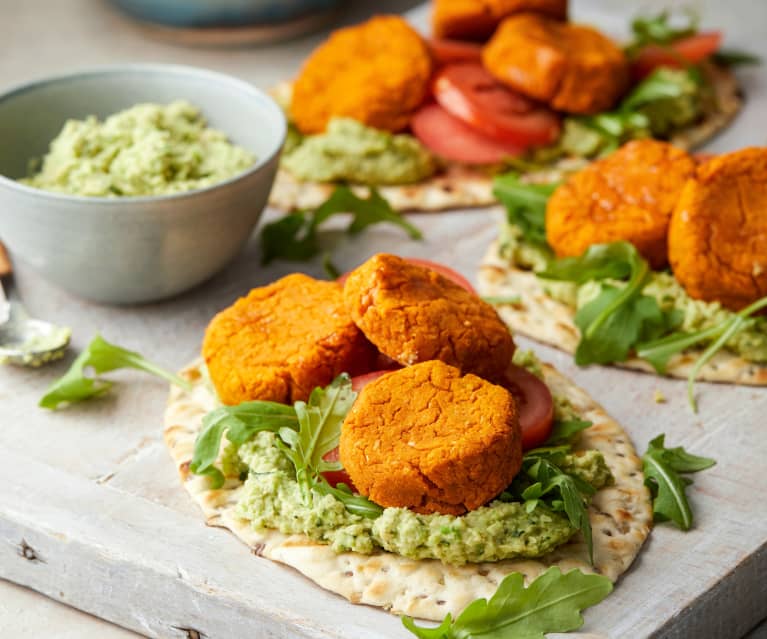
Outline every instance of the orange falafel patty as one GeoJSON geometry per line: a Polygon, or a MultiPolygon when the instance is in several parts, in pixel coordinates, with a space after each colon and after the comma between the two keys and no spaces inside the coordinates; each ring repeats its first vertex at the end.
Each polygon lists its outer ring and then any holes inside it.
{"type": "Polygon", "coordinates": [[[669,231],[669,258],[675,276],[692,298],[710,301],[719,301],[730,310],[739,310],[767,294],[767,148],[747,148],[716,157],[699,166],[693,178],[686,183],[672,215],[669,231]]]}
{"type": "Polygon", "coordinates": [[[672,212],[686,182],[695,173],[695,162],[688,153],[665,142],[644,139],[630,142],[609,156],[593,163],[570,177],[549,198],[546,210],[546,229],[547,241],[559,257],[581,255],[590,245],[624,240],[633,243],[654,269],[663,268],[667,263],[667,235],[672,212]]]}
{"type": "Polygon", "coordinates": [[[253,289],[248,295],[215,316],[206,330],[202,351],[211,379],[221,400],[229,406],[254,399],[288,403],[307,399],[315,387],[328,385],[336,375],[345,372],[354,375],[368,370],[376,351],[354,324],[344,306],[341,286],[334,282],[318,281],[301,274],[292,274],[264,287],[253,289]]]}
{"type": "Polygon", "coordinates": [[[438,513],[460,515],[484,505],[503,491],[520,469],[522,460],[521,434],[515,400],[507,390],[471,374],[462,376],[458,369],[438,361],[429,361],[386,374],[364,388],[343,423],[340,441],[340,459],[357,489],[380,506],[408,508],[419,513],[438,513]]]}
{"type": "Polygon", "coordinates": [[[507,369],[515,348],[509,331],[492,306],[433,270],[409,263],[400,257],[379,253],[350,273],[344,285],[344,299],[354,321],[364,334],[383,354],[406,366],[430,360],[439,360],[490,380],[499,379],[507,369]]]}
{"type": "Polygon", "coordinates": [[[374,128],[396,132],[406,127],[412,113],[424,100],[427,94],[432,65],[430,53],[422,37],[403,19],[397,16],[377,16],[362,24],[335,31],[326,42],[316,49],[307,60],[294,84],[291,105],[291,115],[296,125],[303,134],[322,133],[331,117],[349,117],[374,128]]]}
{"type": "Polygon", "coordinates": [[[504,19],[483,51],[483,64],[499,81],[532,98],[545,102],[558,111],[581,114],[593,114],[609,109],[625,92],[629,83],[629,66],[625,54],[612,40],[589,26],[561,22],[536,14],[522,14],[504,19]]]}
{"type": "Polygon", "coordinates": [[[568,8],[568,0],[433,0],[432,29],[435,37],[481,40],[489,38],[503,19],[517,13],[527,12],[543,14],[555,19],[563,20],[567,18],[568,8]]]}

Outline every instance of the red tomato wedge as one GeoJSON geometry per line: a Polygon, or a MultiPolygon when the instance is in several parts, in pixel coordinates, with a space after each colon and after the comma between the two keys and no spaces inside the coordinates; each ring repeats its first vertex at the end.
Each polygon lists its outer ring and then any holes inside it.
{"type": "Polygon", "coordinates": [[[522,446],[524,451],[541,445],[547,440],[551,433],[553,425],[554,409],[553,399],[550,391],[546,384],[537,377],[523,368],[512,365],[508,370],[502,383],[516,397],[519,414],[519,419],[522,432],[522,446]]]}
{"type": "Polygon", "coordinates": [[[353,377],[351,381],[353,390],[358,393],[367,385],[384,375],[391,372],[394,369],[386,369],[382,370],[379,370],[353,377]]]}
{"type": "Polygon", "coordinates": [[[451,64],[437,72],[433,84],[433,93],[436,100],[445,110],[483,134],[495,140],[522,148],[552,143],[560,134],[560,119],[554,112],[513,91],[498,81],[480,64],[472,63],[451,64]]]}
{"type": "Polygon", "coordinates": [[[476,43],[440,38],[433,38],[427,41],[428,46],[437,65],[443,65],[461,62],[472,62],[481,63],[482,51],[482,46],[476,43]]]}
{"type": "MultiPolygon", "coordinates": [[[[409,258],[403,258],[408,262],[412,264],[430,269],[440,274],[471,293],[476,294],[475,290],[468,280],[452,269],[436,262],[418,258],[409,258]]],[[[343,285],[348,277],[349,271],[339,277],[337,281],[343,285]]],[[[385,365],[380,368],[387,368],[385,365]]]]}
{"type": "Polygon", "coordinates": [[[509,157],[518,157],[524,151],[520,147],[489,138],[449,113],[437,104],[425,104],[411,118],[411,128],[416,137],[435,154],[445,159],[468,164],[492,164],[500,162],[509,157]]]}
{"type": "Polygon", "coordinates": [[[656,45],[649,45],[640,50],[632,62],[632,75],[637,79],[644,78],[657,68],[661,67],[682,68],[691,64],[697,64],[708,58],[719,49],[723,37],[720,31],[709,31],[700,33],[680,39],[666,46],[656,45]]]}
{"type": "MultiPolygon", "coordinates": [[[[336,487],[337,484],[344,483],[348,485],[352,490],[356,492],[356,489],[346,471],[342,469],[338,471],[327,471],[322,474],[331,486],[336,487]]],[[[323,459],[328,462],[336,462],[340,459],[338,446],[324,455],[323,459]]]]}

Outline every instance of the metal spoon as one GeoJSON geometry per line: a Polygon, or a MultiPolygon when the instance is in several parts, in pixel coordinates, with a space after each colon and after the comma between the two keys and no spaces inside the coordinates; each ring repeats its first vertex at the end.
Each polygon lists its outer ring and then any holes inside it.
{"type": "Polygon", "coordinates": [[[62,357],[70,341],[71,330],[45,321],[31,318],[23,305],[15,285],[12,266],[4,246],[0,242],[0,364],[7,363],[25,366],[38,367],[62,357]]]}

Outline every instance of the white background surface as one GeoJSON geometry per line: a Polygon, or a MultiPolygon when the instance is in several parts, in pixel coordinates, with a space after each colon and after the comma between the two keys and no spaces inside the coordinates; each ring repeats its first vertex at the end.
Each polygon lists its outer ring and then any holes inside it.
{"type": "MultiPolygon", "coordinates": [[[[265,87],[293,73],[302,59],[318,40],[317,36],[263,49],[214,50],[177,48],[154,41],[147,41],[136,27],[99,0],[0,0],[0,88],[53,73],[96,64],[129,61],[174,62],[204,66],[231,73],[265,87]]],[[[108,639],[137,636],[16,586],[0,581],[0,636],[21,639],[47,637],[108,639]]],[[[192,339],[175,343],[176,325],[163,320],[165,315],[179,310],[178,325],[200,330],[212,311],[243,291],[242,262],[237,269],[216,278],[214,296],[199,291],[165,306],[131,309],[133,329],[144,332],[143,342],[157,353],[156,360],[178,366],[193,356],[198,346],[192,339]]],[[[97,328],[108,329],[111,317],[116,322],[122,311],[89,306],[72,300],[21,268],[20,281],[32,309],[54,314],[75,325],[77,346],[81,346],[97,328]]],[[[730,45],[757,51],[767,58],[767,3],[745,0],[723,3],[702,3],[707,25],[725,29],[730,45]]],[[[764,70],[745,72],[744,77],[751,101],[737,127],[716,139],[711,148],[719,151],[749,143],[763,143],[767,135],[763,122],[765,110],[750,107],[767,96],[764,70]]],[[[636,9],[635,4],[608,0],[596,4],[575,1],[576,12],[588,18],[598,9],[600,24],[615,31],[627,23],[626,17],[636,9]]],[[[438,254],[447,264],[452,262],[470,277],[479,254],[459,257],[443,246],[412,246],[408,252],[438,254]]],[[[0,427],[5,427],[5,417],[22,414],[20,400],[3,394],[4,379],[18,383],[20,372],[0,370],[0,427]]],[[[632,389],[632,401],[647,401],[655,384],[642,377],[638,389],[632,389]]],[[[384,3],[357,2],[348,20],[360,19],[374,7],[380,11],[384,3]]],[[[23,373],[37,395],[53,372],[35,376],[23,373]]],[[[363,257],[351,249],[338,260],[341,266],[350,266],[363,257]]],[[[383,230],[378,237],[380,248],[386,250],[388,241],[397,241],[399,236],[383,230]]],[[[664,410],[684,411],[686,407],[677,402],[674,406],[656,409],[660,420],[664,410]]],[[[744,389],[731,397],[753,402],[753,395],[744,389]]],[[[97,471],[98,459],[83,459],[78,462],[97,471]]],[[[135,399],[141,396],[141,388],[152,388],[151,383],[134,385],[135,399]]],[[[41,445],[37,442],[16,442],[21,450],[41,445]]],[[[386,7],[405,8],[410,2],[388,3],[386,7]]],[[[706,394],[716,394],[718,389],[707,385],[706,394]]],[[[60,428],[74,427],[69,419],[60,428]]],[[[643,6],[664,6],[656,1],[643,6]]]]}

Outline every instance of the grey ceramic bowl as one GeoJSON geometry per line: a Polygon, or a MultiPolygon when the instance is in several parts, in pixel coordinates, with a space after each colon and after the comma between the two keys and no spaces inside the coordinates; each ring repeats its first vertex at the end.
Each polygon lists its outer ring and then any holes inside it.
{"type": "Polygon", "coordinates": [[[287,131],[283,112],[269,96],[244,82],[215,72],[173,65],[127,65],[86,71],[27,84],[0,95],[0,236],[13,254],[62,287],[80,296],[107,303],[131,303],[151,301],[175,295],[209,278],[234,258],[247,240],[266,203],[276,173],[278,158],[287,131]],[[252,168],[231,179],[208,188],[176,195],[149,197],[103,198],[69,196],[32,188],[15,181],[27,174],[29,159],[43,156],[67,118],[82,118],[92,114],[102,118],[141,102],[166,103],[183,98],[200,107],[210,126],[224,131],[232,141],[253,153],[258,160],[252,168]]]}

